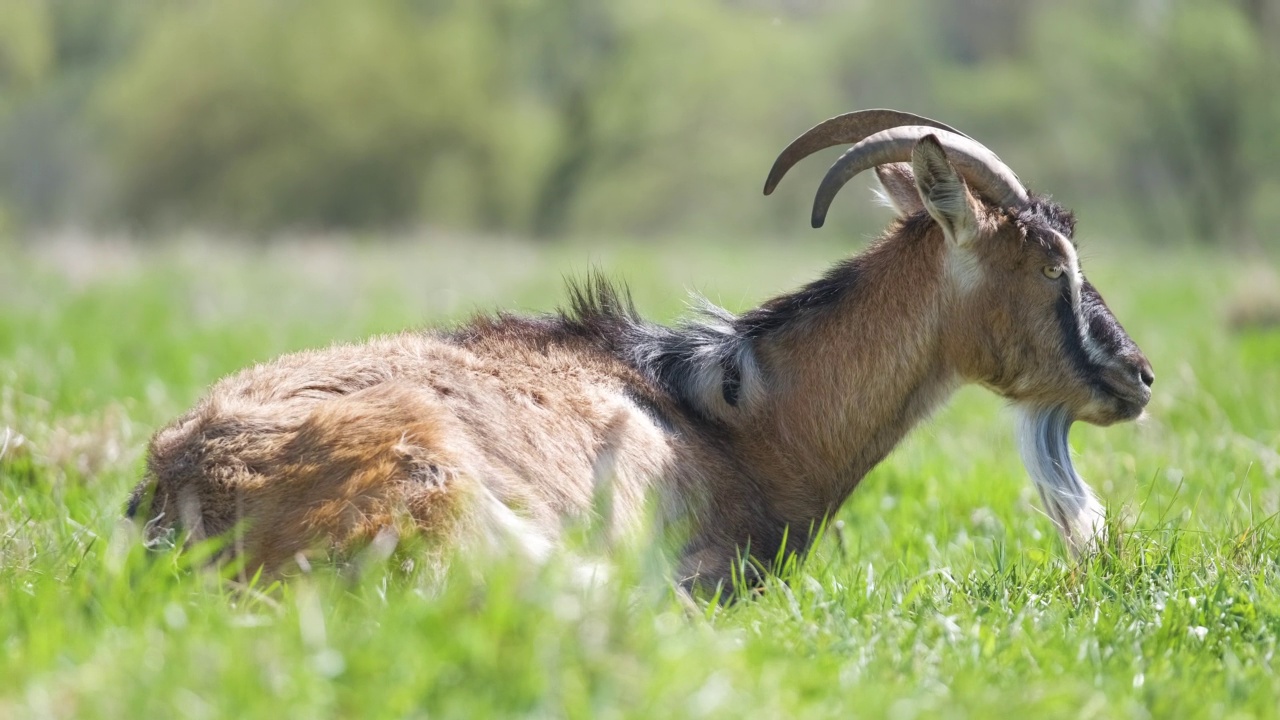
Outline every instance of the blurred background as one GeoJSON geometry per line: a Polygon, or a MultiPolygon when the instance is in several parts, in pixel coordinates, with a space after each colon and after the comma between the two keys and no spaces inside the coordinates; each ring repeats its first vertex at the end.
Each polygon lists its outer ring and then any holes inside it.
{"type": "MultiPolygon", "coordinates": [[[[264,241],[301,231],[364,235],[407,230],[521,238],[792,235],[807,227],[807,207],[827,162],[809,160],[768,200],[759,193],[776,152],[816,121],[853,109],[886,106],[938,117],[993,147],[1033,189],[1049,192],[1082,215],[1082,233],[1157,242],[1273,249],[1280,216],[1280,3],[1275,0],[893,0],[610,0],[130,0],[6,0],[0,25],[0,235],[36,242],[46,230],[71,227],[161,241],[189,227],[264,241]]],[[[837,203],[831,223],[845,233],[873,233],[886,219],[862,202],[837,203]]]]}
{"type": "Polygon", "coordinates": [[[463,717],[829,717],[846,708],[867,717],[1033,717],[1274,716],[1280,681],[1274,657],[1280,638],[1280,25],[1280,0],[0,0],[0,639],[0,718],[459,716],[463,717]],[[1156,369],[1155,393],[1145,422],[1072,429],[1078,467],[1103,497],[1119,529],[1117,562],[1071,563],[1020,464],[1001,398],[970,386],[877,467],[837,516],[843,523],[790,585],[687,624],[682,608],[651,605],[622,572],[615,593],[570,595],[509,572],[438,594],[379,574],[317,574],[281,590],[200,582],[184,569],[203,555],[149,562],[118,524],[128,492],[142,475],[147,438],[192,406],[215,379],[286,352],[455,321],[495,308],[542,313],[564,301],[564,280],[594,268],[627,281],[644,316],[666,322],[686,312],[688,288],[735,312],[802,284],[883,228],[892,215],[869,200],[870,172],[838,197],[823,232],[809,229],[809,205],[836,148],[799,164],[770,198],[760,192],[775,155],[800,132],[832,115],[875,106],[914,111],[956,126],[998,152],[1027,184],[1077,210],[1085,269],[1156,369]]]}

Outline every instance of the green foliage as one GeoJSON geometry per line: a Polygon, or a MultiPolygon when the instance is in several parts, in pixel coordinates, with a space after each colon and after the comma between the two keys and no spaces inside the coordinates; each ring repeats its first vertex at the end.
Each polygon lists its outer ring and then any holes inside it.
{"type": "MultiPolygon", "coordinates": [[[[345,227],[408,222],[424,215],[439,223],[550,235],[564,232],[582,204],[624,217],[612,229],[634,227],[680,201],[689,190],[673,170],[676,160],[715,161],[696,149],[700,123],[715,123],[715,131],[735,130],[733,116],[755,108],[726,93],[707,93],[735,73],[750,74],[761,61],[741,41],[760,24],[697,1],[659,14],[646,3],[445,3],[417,8],[397,2],[349,3],[335,1],[312,3],[198,3],[157,14],[142,33],[139,47],[104,88],[102,104],[115,153],[120,209],[129,219],[203,222],[259,230],[291,225],[345,227]],[[594,190],[612,180],[602,199],[594,190]]],[[[727,172],[733,162],[715,162],[715,170],[695,176],[702,180],[727,172]]]]}
{"type": "Polygon", "coordinates": [[[120,168],[121,208],[125,215],[147,221],[162,217],[259,229],[297,223],[327,226],[351,226],[402,219],[417,205],[424,161],[450,140],[450,113],[469,114],[466,57],[448,26],[429,27],[404,8],[392,3],[197,2],[156,14],[144,32],[140,46],[104,92],[104,111],[115,140],[116,166],[120,168]]]}
{"type": "Polygon", "coordinates": [[[613,244],[459,243],[433,236],[385,245],[287,241],[251,248],[187,236],[156,248],[61,237],[27,248],[7,245],[0,271],[0,657],[0,717],[941,717],[986,717],[996,708],[1012,717],[1272,717],[1280,695],[1275,655],[1280,634],[1280,493],[1280,380],[1275,329],[1232,334],[1223,321],[1224,303],[1246,267],[1205,251],[1146,252],[1109,245],[1090,249],[1089,274],[1152,361],[1158,376],[1148,421],[1106,428],[1076,427],[1077,465],[1110,505],[1117,542],[1102,556],[1080,566],[1068,560],[1020,466],[997,398],[968,389],[865,479],[809,562],[788,569],[747,601],[687,616],[645,555],[618,557],[614,579],[588,593],[565,580],[566,567],[462,566],[443,589],[425,585],[399,565],[414,549],[357,577],[323,566],[285,586],[231,585],[196,570],[200,554],[148,556],[118,519],[150,431],[185,409],[216,377],[283,351],[464,317],[476,308],[549,309],[562,300],[561,275],[583,273],[588,258],[630,282],[642,311],[665,320],[680,312],[689,285],[736,309],[811,277],[843,251],[831,245],[684,241],[613,244]]]}
{"type": "Polygon", "coordinates": [[[51,70],[53,50],[51,46],[52,34],[48,26],[50,21],[46,7],[38,3],[20,3],[11,8],[4,24],[0,26],[0,98],[9,98],[43,82],[51,70]]]}
{"type": "MultiPolygon", "coordinates": [[[[768,204],[757,200],[760,178],[784,142],[817,120],[853,108],[893,106],[941,117],[987,142],[1031,182],[1084,211],[1106,233],[1244,245],[1270,244],[1280,212],[1280,151],[1272,137],[1280,119],[1280,7],[1270,0],[1176,0],[1156,3],[903,0],[892,3],[723,2],[446,0],[113,2],[20,2],[0,29],[0,207],[28,226],[70,221],[147,227],[216,226],[264,234],[286,228],[349,228],[418,225],[548,237],[570,234],[777,233],[808,204],[821,161],[807,162],[768,204]]],[[[838,204],[833,220],[856,234],[874,229],[838,204]]]]}
{"type": "Polygon", "coordinates": [[[1186,236],[1234,243],[1256,239],[1265,226],[1255,208],[1260,186],[1275,175],[1276,149],[1271,139],[1280,111],[1276,97],[1280,87],[1280,56],[1274,47],[1280,22],[1262,3],[1251,6],[1195,0],[1185,0],[1161,11],[1103,1],[1094,4],[1116,20],[1100,28],[1061,8],[1047,14],[1039,31],[1041,52],[1054,58],[1078,52],[1081,39],[1089,43],[1081,65],[1044,63],[1081,103],[1077,110],[1093,120],[1091,139],[1080,133],[1071,135],[1071,143],[1122,183],[1123,199],[1151,210],[1131,214],[1139,232],[1150,237],[1186,236]]]}

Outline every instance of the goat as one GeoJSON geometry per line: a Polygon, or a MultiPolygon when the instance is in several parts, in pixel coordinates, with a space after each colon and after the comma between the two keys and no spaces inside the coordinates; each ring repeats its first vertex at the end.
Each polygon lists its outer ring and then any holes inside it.
{"type": "Polygon", "coordinates": [[[1103,508],[1072,467],[1065,437],[1073,420],[1105,425],[1138,417],[1151,397],[1152,367],[1080,271],[1071,212],[1029,191],[995,154],[969,137],[936,121],[889,109],[835,116],[801,135],[779,155],[764,188],[768,195],[794,163],[825,147],[853,144],[828,171],[814,199],[813,225],[819,228],[837,191],[858,172],[874,167],[897,218],[866,251],[836,264],[820,279],[738,315],[712,306],[675,328],[652,324],[638,316],[627,293],[598,278],[570,287],[569,308],[544,316],[485,315],[449,330],[406,332],[353,345],[290,354],[223,379],[190,411],[154,434],[144,477],[128,501],[128,516],[144,519],[146,540],[216,537],[244,520],[233,548],[251,567],[278,574],[298,554],[318,547],[339,552],[389,531],[421,533],[439,546],[515,548],[536,561],[556,547],[566,524],[599,513],[612,534],[634,531],[653,517],[686,533],[673,558],[683,587],[711,587],[729,580],[747,552],[765,569],[775,557],[806,550],[822,521],[836,512],[867,472],[961,383],[980,383],[1024,410],[1022,456],[1049,514],[1074,552],[1087,550],[1102,530],[1103,508]],[[603,511],[595,500],[606,477],[611,501],[603,511]]]}

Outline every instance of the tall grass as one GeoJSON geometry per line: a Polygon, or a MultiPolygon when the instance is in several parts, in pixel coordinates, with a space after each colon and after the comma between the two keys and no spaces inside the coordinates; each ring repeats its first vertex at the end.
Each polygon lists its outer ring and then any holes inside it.
{"type": "Polygon", "coordinates": [[[482,568],[460,561],[444,587],[422,583],[404,565],[412,547],[355,575],[322,566],[286,585],[237,584],[194,569],[199,554],[147,556],[118,518],[127,489],[138,479],[147,434],[184,409],[218,376],[279,352],[413,326],[456,321],[485,308],[550,309],[560,300],[561,278],[597,266],[628,280],[643,311],[662,320],[680,313],[688,287],[736,310],[808,278],[849,248],[805,241],[747,246],[712,241],[535,246],[513,241],[426,237],[398,243],[354,245],[300,240],[263,249],[192,237],[162,248],[67,238],[5,251],[0,267],[0,693],[0,717],[990,717],[1262,717],[1276,715],[1280,686],[1274,655],[1280,630],[1280,331],[1230,330],[1225,318],[1244,266],[1204,254],[1086,246],[1086,270],[1157,369],[1156,394],[1147,421],[1105,429],[1078,426],[1072,435],[1080,470],[1109,504],[1115,543],[1084,564],[1071,563],[1023,474],[1002,403],[982,391],[966,390],[865,479],[808,562],[788,566],[745,601],[688,612],[669,592],[660,563],[642,550],[617,557],[610,581],[584,589],[561,562],[535,569],[512,561],[482,568]]]}

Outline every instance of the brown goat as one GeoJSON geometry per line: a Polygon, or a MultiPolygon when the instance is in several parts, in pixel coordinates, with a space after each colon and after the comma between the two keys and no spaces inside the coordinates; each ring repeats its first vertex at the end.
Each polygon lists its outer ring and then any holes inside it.
{"type": "Polygon", "coordinates": [[[688,533],[676,559],[685,585],[724,583],[742,552],[761,562],[808,547],[813,529],[837,510],[866,473],[962,382],[980,383],[1025,409],[1023,456],[1049,512],[1073,550],[1087,548],[1100,529],[1101,506],[1071,467],[1065,432],[1075,418],[1103,425],[1140,416],[1150,396],[1151,367],[1079,270],[1070,212],[1025,190],[1012,172],[988,149],[939,122],[879,109],[835,117],[806,132],[781,154],[765,188],[768,194],[792,164],[822,147],[854,144],[822,181],[813,220],[818,227],[835,192],[852,176],[874,166],[899,216],[880,239],[815,282],[737,316],[710,306],[698,318],[673,329],[641,320],[625,295],[599,279],[572,289],[570,308],[553,316],[484,316],[452,331],[409,332],[360,344],[292,354],[223,379],[195,408],[153,437],[146,476],[129,501],[129,515],[145,518],[147,539],[214,536],[241,527],[232,551],[271,573],[312,547],[343,549],[389,529],[424,533],[443,547],[515,548],[538,560],[556,546],[566,524],[603,512],[611,534],[637,531],[652,514],[646,499],[656,498],[658,519],[688,533]],[[601,511],[602,483],[611,499],[601,511]]]}

